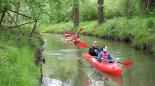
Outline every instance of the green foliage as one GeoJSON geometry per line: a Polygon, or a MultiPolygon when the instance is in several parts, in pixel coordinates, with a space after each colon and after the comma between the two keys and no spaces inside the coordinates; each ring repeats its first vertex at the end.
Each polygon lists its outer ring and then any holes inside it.
{"type": "Polygon", "coordinates": [[[42,32],[53,32],[58,33],[66,31],[71,31],[73,28],[73,24],[69,22],[68,23],[64,22],[62,22],[57,24],[47,25],[43,24],[39,26],[39,30],[42,32]]]}
{"type": "Polygon", "coordinates": [[[149,36],[150,38],[149,34],[145,33],[141,33],[144,31],[140,31],[142,32],[137,33],[133,41],[133,46],[136,46],[134,47],[139,46],[140,46],[140,47],[142,50],[144,46],[145,48],[145,46],[149,41],[149,36]]]}
{"type": "Polygon", "coordinates": [[[86,21],[81,23],[80,24],[78,31],[81,29],[79,28],[84,28],[84,31],[88,32],[86,33],[88,34],[92,34],[93,32],[93,28],[94,30],[97,24],[97,22],[95,21],[86,21]],[[88,25],[88,23],[89,23],[89,24],[88,25]]]}
{"type": "MultiPolygon", "coordinates": [[[[29,0],[25,2],[21,2],[24,3],[26,3],[28,6],[28,10],[27,14],[31,13],[30,14],[30,16],[34,17],[32,18],[40,19],[40,15],[44,14],[45,13],[44,8],[44,7],[46,3],[45,4],[46,0],[29,0]]],[[[24,1],[25,0],[23,0],[23,1],[24,1]]],[[[25,10],[26,10],[26,9],[25,8],[25,10]]]]}
{"type": "Polygon", "coordinates": [[[152,28],[155,27],[155,23],[154,23],[153,19],[148,19],[147,23],[146,21],[146,25],[148,28],[152,28]]]}
{"type": "MultiPolygon", "coordinates": [[[[51,24],[61,22],[67,22],[72,20],[72,14],[73,4],[73,0],[1,0],[0,3],[1,1],[0,5],[1,9],[4,9],[6,7],[13,10],[18,11],[27,15],[31,16],[40,20],[40,22],[45,23],[51,24]]],[[[106,19],[116,17],[126,16],[130,18],[131,18],[136,15],[144,15],[141,7],[140,0],[104,0],[104,5],[103,3],[104,9],[104,15],[106,19]]],[[[98,6],[97,3],[98,0],[79,0],[80,19],[82,21],[84,21],[93,20],[97,18],[97,11],[98,13],[97,6],[98,6]]],[[[153,15],[154,13],[154,7],[152,3],[151,2],[148,10],[148,14],[153,15]]],[[[146,10],[146,7],[145,8],[146,10]]]]}
{"type": "MultiPolygon", "coordinates": [[[[150,38],[152,45],[152,51],[155,52],[155,34],[153,34],[150,38]]],[[[154,54],[155,56],[155,53],[153,53],[154,54]]]]}
{"type": "Polygon", "coordinates": [[[121,4],[121,14],[125,16],[130,17],[134,15],[139,15],[140,13],[140,8],[139,4],[140,2],[139,1],[141,0],[126,0],[128,1],[124,0],[119,0],[121,4]]]}
{"type": "Polygon", "coordinates": [[[48,0],[45,7],[46,8],[48,9],[43,9],[47,12],[46,13],[49,17],[49,22],[53,23],[57,22],[55,23],[62,21],[69,21],[71,16],[72,10],[72,1],[70,0],[64,0],[66,1],[60,0],[48,0]]]}
{"type": "Polygon", "coordinates": [[[34,53],[36,49],[33,49],[29,47],[27,43],[27,39],[23,38],[21,39],[17,38],[17,35],[14,35],[8,32],[1,32],[0,37],[0,57],[1,55],[0,62],[0,80],[1,86],[37,86],[39,85],[38,80],[39,76],[40,76],[39,72],[39,68],[35,65],[34,60],[34,53]]]}
{"type": "Polygon", "coordinates": [[[111,18],[115,16],[120,16],[121,14],[121,0],[105,0],[104,3],[104,14],[106,18],[111,18]]]}
{"type": "Polygon", "coordinates": [[[97,9],[97,0],[91,1],[93,0],[83,0],[85,1],[81,1],[80,6],[79,10],[80,8],[80,20],[83,21],[88,20],[92,20],[96,19],[97,9]],[[88,4],[88,2],[89,2],[89,3],[88,4]]]}

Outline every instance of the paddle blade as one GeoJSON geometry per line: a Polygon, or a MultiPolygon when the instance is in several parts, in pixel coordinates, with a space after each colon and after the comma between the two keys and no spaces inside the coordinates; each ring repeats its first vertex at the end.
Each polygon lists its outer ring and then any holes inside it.
{"type": "Polygon", "coordinates": [[[82,32],[84,36],[87,32],[82,32]]]}
{"type": "Polygon", "coordinates": [[[87,43],[79,41],[81,42],[79,43],[81,47],[85,48],[89,48],[88,47],[87,43]]]}
{"type": "Polygon", "coordinates": [[[133,63],[132,61],[126,61],[121,63],[124,64],[125,67],[130,67],[134,64],[133,63]]]}
{"type": "Polygon", "coordinates": [[[80,32],[84,29],[82,28],[78,31],[80,32]]]}

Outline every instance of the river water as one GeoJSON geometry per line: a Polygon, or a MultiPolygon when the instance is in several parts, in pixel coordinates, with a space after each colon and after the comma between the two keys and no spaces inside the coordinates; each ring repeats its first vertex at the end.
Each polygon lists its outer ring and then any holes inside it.
{"type": "Polygon", "coordinates": [[[113,57],[117,57],[121,61],[127,61],[129,60],[133,62],[133,66],[129,68],[127,68],[120,64],[123,70],[123,72],[122,76],[118,77],[109,74],[98,70],[94,68],[82,57],[82,53],[87,53],[89,49],[85,49],[81,48],[79,49],[74,46],[74,45],[70,44],[66,45],[65,43],[66,39],[61,35],[55,34],[48,34],[48,33],[43,35],[43,37],[45,41],[43,54],[45,59],[45,63],[43,66],[43,80],[42,78],[43,83],[42,86],[155,86],[155,58],[152,57],[154,56],[149,55],[145,55],[141,52],[137,51],[130,46],[130,44],[120,42],[103,40],[95,37],[87,36],[83,36],[82,35],[81,40],[87,43],[91,47],[93,41],[95,40],[97,41],[99,46],[101,47],[105,45],[107,45],[110,53],[113,57]]]}

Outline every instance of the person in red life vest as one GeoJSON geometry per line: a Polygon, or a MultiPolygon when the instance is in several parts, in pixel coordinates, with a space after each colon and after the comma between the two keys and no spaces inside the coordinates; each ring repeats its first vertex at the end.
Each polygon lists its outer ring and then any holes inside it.
{"type": "Polygon", "coordinates": [[[76,33],[73,37],[72,40],[75,45],[79,43],[80,41],[80,34],[76,33]]]}
{"type": "Polygon", "coordinates": [[[78,37],[76,32],[68,33],[66,31],[65,35],[66,39],[67,37],[66,44],[73,43],[74,43],[74,42],[78,37]]]}
{"type": "Polygon", "coordinates": [[[98,61],[102,62],[113,63],[114,61],[110,54],[107,50],[108,50],[107,46],[106,45],[103,49],[103,53],[102,51],[99,55],[99,60],[98,61]]]}

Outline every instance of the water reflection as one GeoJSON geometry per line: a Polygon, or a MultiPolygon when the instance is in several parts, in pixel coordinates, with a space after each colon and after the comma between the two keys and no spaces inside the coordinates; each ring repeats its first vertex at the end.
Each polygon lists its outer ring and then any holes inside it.
{"type": "Polygon", "coordinates": [[[43,85],[41,86],[71,86],[72,83],[71,82],[67,83],[61,81],[56,79],[52,79],[47,77],[44,77],[43,80],[43,85]]]}
{"type": "Polygon", "coordinates": [[[98,81],[98,79],[104,81],[105,86],[108,84],[110,84],[109,81],[111,81],[115,83],[116,85],[123,86],[123,81],[122,76],[118,76],[112,75],[108,73],[101,71],[97,69],[95,69],[97,78],[98,81]]]}
{"type": "Polygon", "coordinates": [[[82,54],[80,50],[80,48],[80,46],[78,45],[76,45],[76,49],[77,49],[80,51],[77,51],[77,72],[78,70],[77,75],[74,81],[74,86],[89,86],[89,83],[87,75],[85,71],[85,70],[82,57],[81,54],[82,54]]]}

